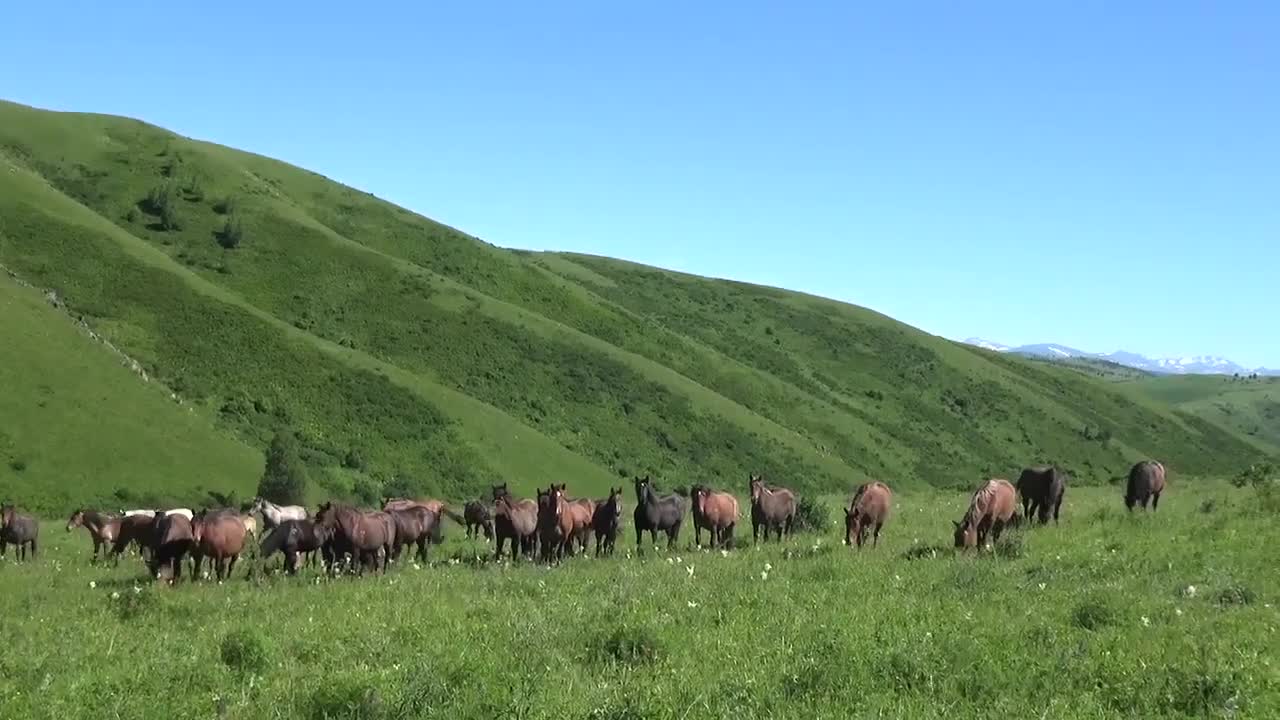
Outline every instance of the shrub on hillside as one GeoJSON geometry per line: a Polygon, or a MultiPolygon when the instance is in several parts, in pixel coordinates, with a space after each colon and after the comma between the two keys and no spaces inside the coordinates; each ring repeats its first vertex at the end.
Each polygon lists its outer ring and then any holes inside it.
{"type": "Polygon", "coordinates": [[[831,512],[829,507],[816,499],[808,496],[801,496],[797,504],[797,510],[793,529],[800,532],[807,532],[822,533],[828,531],[832,526],[831,512]]]}
{"type": "Polygon", "coordinates": [[[273,502],[283,504],[300,504],[304,502],[307,482],[306,470],[298,454],[297,441],[291,433],[278,430],[266,452],[264,473],[259,483],[257,494],[262,497],[273,502]]]}
{"type": "Polygon", "coordinates": [[[231,196],[227,196],[217,201],[213,206],[214,211],[223,215],[229,215],[233,213],[236,207],[236,203],[235,198],[231,196]]]}
{"type": "Polygon", "coordinates": [[[244,235],[242,223],[238,218],[233,216],[227,218],[221,231],[217,233],[217,239],[220,245],[226,249],[234,249],[240,246],[244,235]]]}

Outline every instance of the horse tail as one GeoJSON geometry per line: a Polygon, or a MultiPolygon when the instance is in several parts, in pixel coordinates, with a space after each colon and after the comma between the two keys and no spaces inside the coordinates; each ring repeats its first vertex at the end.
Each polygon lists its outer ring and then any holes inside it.
{"type": "MultiPolygon", "coordinates": [[[[434,545],[440,545],[443,541],[443,531],[442,522],[443,518],[438,514],[430,532],[430,542],[434,545]]],[[[451,518],[460,523],[460,517],[455,513],[446,510],[451,518]]]]}
{"type": "MultiPolygon", "coordinates": [[[[446,506],[442,508],[442,513],[447,516],[452,520],[460,525],[466,525],[466,520],[462,515],[451,509],[446,506]]],[[[439,527],[439,523],[437,523],[437,527],[439,527]]]]}

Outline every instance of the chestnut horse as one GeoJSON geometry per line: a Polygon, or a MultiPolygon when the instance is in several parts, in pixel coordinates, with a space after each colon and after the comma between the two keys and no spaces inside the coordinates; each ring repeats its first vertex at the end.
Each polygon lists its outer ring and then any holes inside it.
{"type": "Polygon", "coordinates": [[[740,514],[739,503],[736,497],[728,493],[712,490],[704,485],[696,485],[691,488],[691,503],[695,532],[695,544],[701,546],[701,532],[704,528],[709,531],[710,547],[714,548],[732,541],[735,527],[740,514]]]}
{"type": "Polygon", "coordinates": [[[753,541],[759,542],[761,528],[765,529],[763,537],[767,540],[770,529],[776,530],[779,542],[784,535],[791,536],[797,509],[797,501],[794,492],[785,488],[770,489],[765,485],[763,476],[750,475],[748,488],[751,501],[751,511],[753,531],[753,541]]]}
{"type": "Polygon", "coordinates": [[[1023,516],[1029,521],[1035,516],[1042,525],[1047,523],[1051,512],[1055,524],[1057,524],[1068,478],[1066,473],[1053,466],[1037,466],[1023,470],[1016,484],[1017,489],[1022,498],[1023,516]]]}
{"type": "Polygon", "coordinates": [[[989,480],[973,493],[967,510],[961,521],[953,523],[955,527],[954,537],[955,547],[970,548],[979,545],[986,546],[989,534],[993,543],[998,540],[1003,528],[1016,511],[1016,490],[1007,480],[995,478],[989,480]]]}
{"type": "Polygon", "coordinates": [[[684,499],[677,495],[657,496],[654,484],[647,475],[643,478],[636,477],[634,481],[637,506],[633,514],[636,535],[637,553],[643,556],[642,537],[644,531],[650,532],[651,540],[656,546],[658,530],[665,531],[668,541],[667,546],[668,550],[674,547],[678,539],[685,511],[684,499]]]}
{"type": "Polygon", "coordinates": [[[534,500],[513,498],[508,489],[507,484],[492,486],[492,493],[495,504],[494,525],[496,540],[495,560],[501,559],[504,545],[508,539],[511,543],[511,560],[515,561],[518,554],[522,553],[530,557],[534,556],[538,523],[538,505],[534,500]]]}
{"type": "Polygon", "coordinates": [[[65,528],[69,532],[78,527],[82,527],[89,533],[93,546],[92,562],[97,562],[101,551],[101,559],[105,560],[109,551],[119,534],[121,527],[121,518],[115,515],[103,513],[90,509],[79,509],[71,515],[65,528]]]}
{"type": "Polygon", "coordinates": [[[15,553],[18,560],[25,560],[29,549],[31,558],[36,559],[39,530],[39,523],[33,516],[20,512],[11,504],[0,506],[0,558],[5,555],[9,543],[17,546],[15,553]]]}
{"type": "Polygon", "coordinates": [[[378,556],[382,556],[381,572],[385,574],[390,560],[396,536],[395,522],[388,513],[380,511],[366,512],[347,505],[324,503],[316,515],[316,522],[333,532],[332,551],[328,559],[331,573],[336,562],[344,553],[350,553],[354,562],[358,565],[358,573],[362,575],[366,566],[371,560],[376,572],[378,556]]]}
{"type": "Polygon", "coordinates": [[[846,511],[846,530],[845,545],[856,545],[860,550],[863,545],[868,529],[872,531],[873,547],[878,547],[878,538],[882,527],[890,515],[893,495],[891,489],[883,482],[876,481],[862,484],[855,493],[846,511]]]}
{"type": "Polygon", "coordinates": [[[598,558],[603,553],[611,556],[614,552],[615,544],[620,527],[623,508],[623,487],[611,488],[609,498],[597,504],[592,517],[592,526],[595,537],[595,554],[598,558]]]}
{"type": "Polygon", "coordinates": [[[239,557],[244,548],[247,534],[244,522],[238,512],[230,510],[202,511],[191,520],[192,551],[195,577],[199,578],[201,565],[204,557],[209,557],[214,568],[215,576],[219,582],[230,576],[239,557]]]}
{"type": "Polygon", "coordinates": [[[1160,462],[1147,460],[1139,462],[1132,467],[1129,473],[1125,497],[1125,504],[1127,509],[1132,511],[1135,505],[1139,505],[1145,510],[1150,500],[1152,512],[1158,509],[1159,498],[1166,486],[1166,470],[1160,462]]]}
{"type": "Polygon", "coordinates": [[[538,491],[538,523],[543,559],[548,562],[561,560],[567,555],[572,556],[575,552],[575,543],[584,544],[581,540],[590,527],[594,508],[594,502],[579,500],[569,500],[566,496],[566,484],[553,484],[545,491],[538,491]]]}

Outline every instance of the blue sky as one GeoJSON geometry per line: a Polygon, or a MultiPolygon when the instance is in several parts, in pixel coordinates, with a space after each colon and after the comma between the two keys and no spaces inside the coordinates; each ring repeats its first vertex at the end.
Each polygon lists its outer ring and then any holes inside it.
{"type": "Polygon", "coordinates": [[[1156,355],[1220,353],[1248,365],[1280,366],[1280,277],[1280,4],[1243,2],[709,3],[644,2],[382,3],[94,4],[21,3],[6,9],[5,43],[0,43],[0,97],[44,107],[136,116],[185,134],[275,156],[359,187],[503,246],[581,251],[813,292],[864,305],[945,337],[979,335],[1007,343],[1051,341],[1104,352],[1121,348],[1156,355]]]}

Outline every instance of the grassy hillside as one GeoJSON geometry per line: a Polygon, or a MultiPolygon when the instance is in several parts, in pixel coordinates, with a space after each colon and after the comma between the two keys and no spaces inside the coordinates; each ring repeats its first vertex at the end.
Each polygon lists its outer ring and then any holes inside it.
{"type": "Polygon", "coordinates": [[[200,496],[205,488],[250,493],[263,459],[258,451],[215,429],[209,419],[175,403],[163,388],[142,381],[115,355],[80,329],[36,291],[21,286],[0,271],[0,437],[0,499],[12,499],[38,511],[58,511],[79,503],[102,503],[117,507],[136,502],[162,501],[171,496],[171,486],[178,486],[184,497],[200,496]]]}
{"type": "Polygon", "coordinates": [[[1174,407],[1230,429],[1270,452],[1280,454],[1280,377],[1263,377],[1255,379],[1240,379],[1224,376],[1167,376],[1150,378],[1125,384],[1124,387],[1142,396],[1174,407]]]}
{"type": "Polygon", "coordinates": [[[1172,488],[1155,515],[1125,515],[1116,486],[1069,490],[1061,526],[1011,533],[994,557],[956,556],[945,544],[966,498],[962,492],[902,493],[877,550],[846,551],[834,532],[722,555],[685,549],[634,556],[627,536],[611,560],[576,559],[557,568],[469,562],[480,546],[452,536],[430,567],[394,567],[388,576],[326,581],[307,570],[301,578],[246,576],[247,561],[226,584],[184,582],[169,590],[147,581],[136,556],[114,568],[89,566],[88,538],[46,523],[44,556],[29,565],[0,564],[7,592],[0,592],[0,714],[12,718],[343,718],[951,718],[1275,718],[1280,711],[1276,630],[1280,585],[1273,552],[1280,535],[1272,510],[1259,510],[1254,492],[1209,482],[1172,488]]]}
{"type": "Polygon", "coordinates": [[[503,479],[523,488],[563,480],[588,493],[636,473],[650,473],[672,485],[698,481],[737,486],[753,471],[806,490],[842,490],[869,476],[909,484],[970,485],[979,475],[1011,473],[1028,462],[1060,462],[1085,482],[1112,478],[1140,456],[1159,456],[1179,473],[1209,472],[1247,464],[1260,450],[1230,431],[1067,370],[989,353],[931,336],[867,310],[797,293],[683,275],[602,258],[506,251],[305,170],[252,154],[187,139],[135,120],[95,115],[53,113],[0,102],[0,260],[27,281],[57,291],[69,307],[220,428],[257,448],[281,425],[298,432],[321,492],[373,494],[391,480],[456,497],[503,479]]]}
{"type": "Polygon", "coordinates": [[[1026,356],[1033,361],[1043,363],[1049,363],[1073,369],[1081,373],[1106,380],[1117,381],[1157,377],[1153,373],[1106,360],[1085,357],[1049,358],[1026,356]]]}

